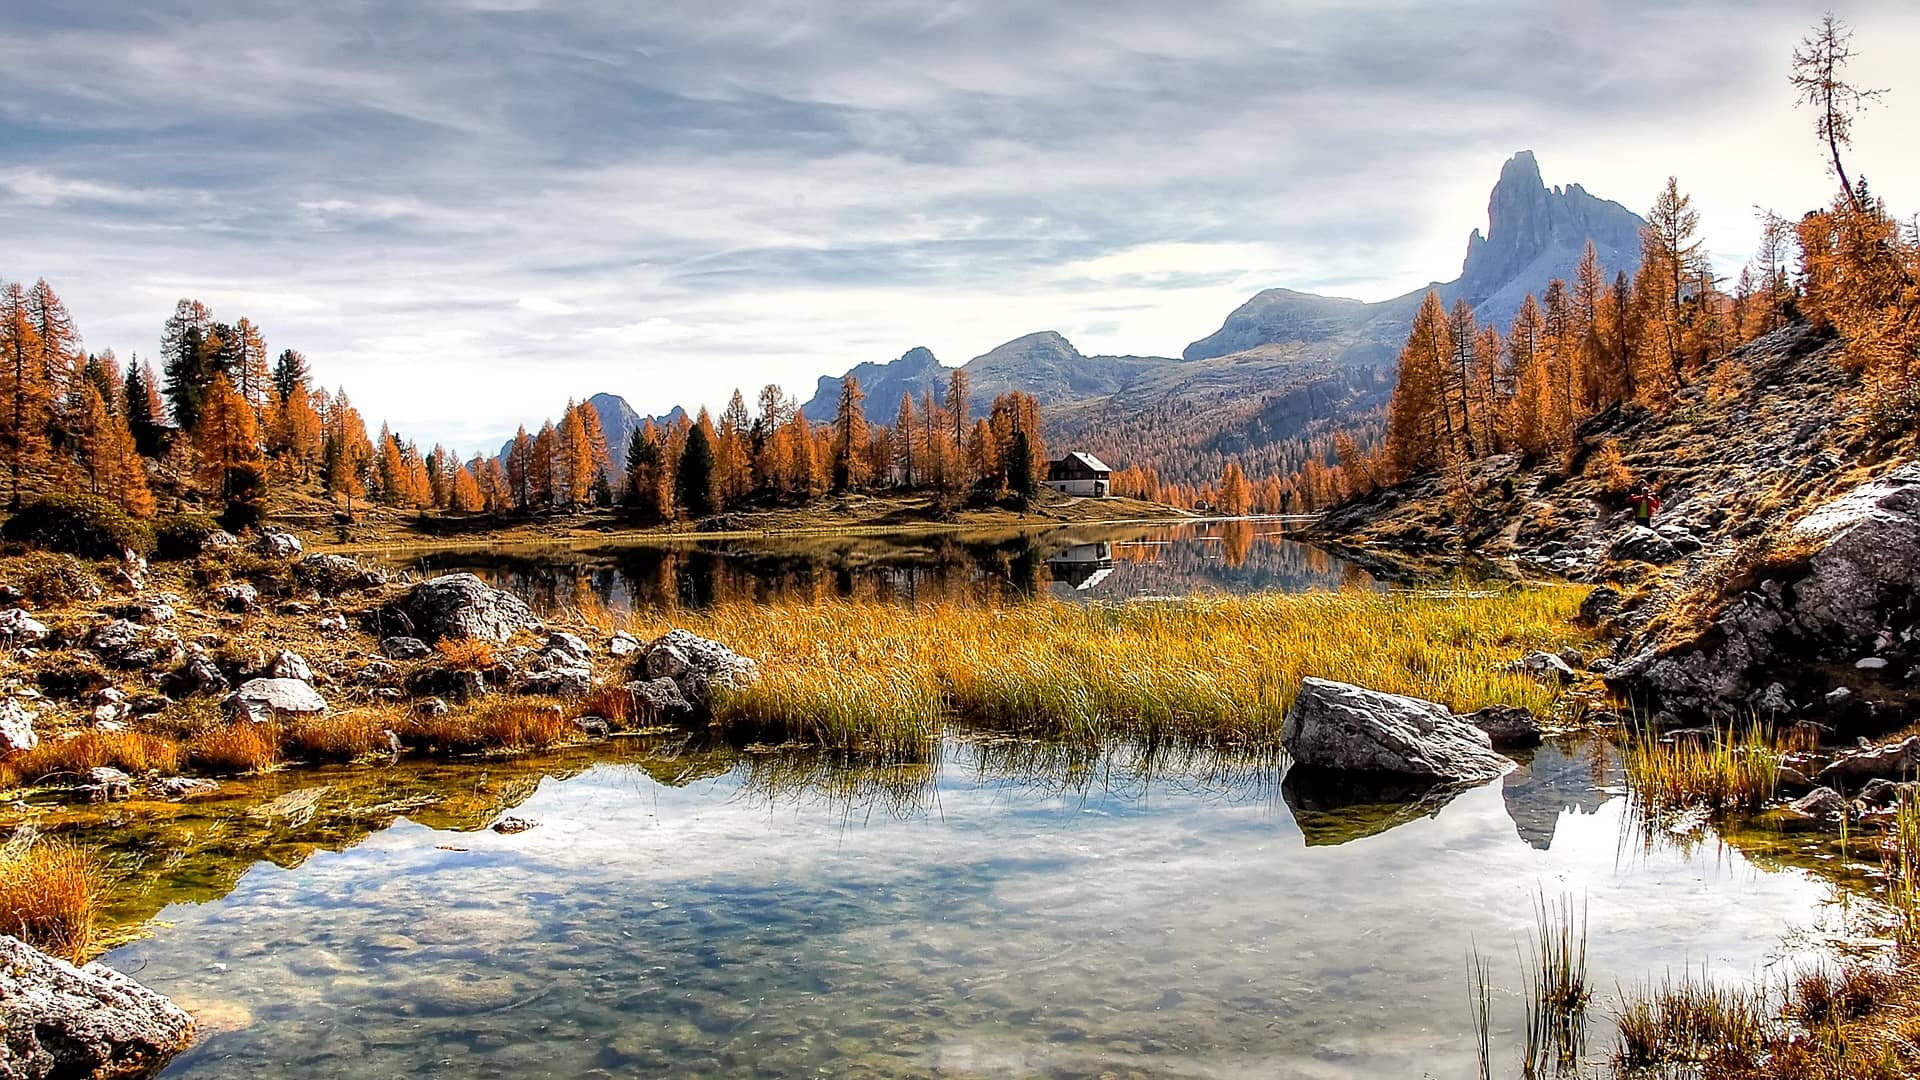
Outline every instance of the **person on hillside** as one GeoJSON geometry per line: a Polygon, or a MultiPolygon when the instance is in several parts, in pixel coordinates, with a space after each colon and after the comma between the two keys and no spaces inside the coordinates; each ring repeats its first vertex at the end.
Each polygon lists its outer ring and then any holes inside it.
{"type": "Polygon", "coordinates": [[[1661,500],[1649,485],[1642,483],[1635,488],[1628,500],[1629,505],[1633,512],[1636,523],[1641,526],[1650,528],[1653,516],[1662,506],[1661,500]]]}

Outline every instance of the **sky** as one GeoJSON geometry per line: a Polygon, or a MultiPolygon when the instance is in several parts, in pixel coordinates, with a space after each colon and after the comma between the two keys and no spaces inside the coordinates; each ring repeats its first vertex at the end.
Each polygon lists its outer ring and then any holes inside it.
{"type": "MultiPolygon", "coordinates": [[[[1793,108],[1787,57],[1825,5],[1755,0],[1249,2],[881,0],[872,3],[582,0],[90,0],[82,5],[0,0],[0,279],[47,278],[68,302],[91,348],[148,356],[179,297],[262,325],[272,349],[300,348],[320,380],[417,442],[477,451],[593,392],[618,392],[644,412],[721,403],[773,381],[806,398],[816,378],[924,345],[955,365],[1022,334],[1055,328],[1084,352],[1176,355],[1259,289],[1278,286],[1378,300],[1457,275],[1469,230],[1486,227],[1486,197],[1505,157],[1533,148],[1549,185],[1571,182],[1642,211],[1670,173],[1693,195],[1715,260],[1732,271],[1754,246],[1756,205],[1798,215],[1833,190],[1807,113],[1793,108]]],[[[1920,82],[1901,62],[1920,50],[1920,3],[1874,0],[1837,12],[1857,28],[1857,81],[1891,91],[1858,125],[1852,161],[1903,216],[1920,208],[1920,82]]]]}

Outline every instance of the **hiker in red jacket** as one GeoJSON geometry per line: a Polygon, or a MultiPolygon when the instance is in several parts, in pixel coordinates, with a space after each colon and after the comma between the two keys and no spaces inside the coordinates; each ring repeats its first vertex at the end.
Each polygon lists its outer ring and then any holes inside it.
{"type": "Polygon", "coordinates": [[[1636,488],[1627,500],[1634,513],[1636,523],[1644,527],[1651,527],[1652,516],[1661,508],[1661,500],[1648,485],[1642,484],[1636,488]]]}

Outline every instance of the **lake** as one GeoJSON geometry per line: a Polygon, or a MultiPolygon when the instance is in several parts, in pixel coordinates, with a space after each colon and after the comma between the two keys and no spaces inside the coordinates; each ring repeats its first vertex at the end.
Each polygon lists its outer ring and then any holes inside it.
{"type": "Polygon", "coordinates": [[[1614,991],[1686,966],[1724,980],[1774,976],[1811,955],[1804,931],[1839,928],[1839,901],[1819,878],[1699,835],[1681,844],[1636,829],[1613,756],[1602,741],[1549,742],[1502,782],[1412,804],[1294,788],[1275,761],[1121,746],[1099,752],[952,737],[931,764],[864,766],[804,752],[745,753],[631,739],[539,759],[305,770],[234,781],[217,800],[105,810],[101,831],[138,883],[122,902],[157,916],[150,934],[104,959],[199,1012],[205,1037],[164,1074],[179,1078],[338,1077],[850,1076],[1477,1077],[1466,959],[1476,946],[1494,969],[1493,1055],[1502,1076],[1521,1054],[1518,942],[1531,935],[1536,898],[1568,894],[1586,905],[1590,930],[1590,1053],[1605,1056],[1614,991]],[[507,812],[538,824],[513,836],[484,828],[507,812]]]}
{"type": "Polygon", "coordinates": [[[759,602],[840,598],[1001,602],[1045,595],[1068,601],[1121,600],[1141,597],[1318,589],[1376,585],[1372,575],[1352,563],[1288,538],[1280,521],[1243,520],[1170,525],[1064,527],[1038,531],[942,533],[899,536],[808,536],[659,541],[600,547],[453,550],[395,558],[396,565],[424,575],[468,571],[521,595],[544,611],[593,602],[616,611],[640,607],[704,607],[732,599],[759,602]]]}

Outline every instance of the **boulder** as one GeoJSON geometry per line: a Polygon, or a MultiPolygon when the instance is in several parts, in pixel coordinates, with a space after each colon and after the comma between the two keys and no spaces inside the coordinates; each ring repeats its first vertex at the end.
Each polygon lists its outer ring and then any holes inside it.
{"type": "Polygon", "coordinates": [[[266,668],[264,674],[268,679],[289,679],[309,683],[313,680],[314,675],[308,662],[299,654],[286,650],[280,650],[266,668]]]}
{"type": "Polygon", "coordinates": [[[38,746],[40,740],[32,725],[37,715],[17,699],[8,698],[0,702],[0,756],[13,753],[29,751],[38,746]]]}
{"type": "Polygon", "coordinates": [[[293,559],[302,553],[304,547],[298,538],[286,532],[270,531],[262,534],[254,543],[254,551],[263,557],[284,560],[293,559]]]}
{"type": "Polygon", "coordinates": [[[407,692],[416,697],[438,697],[454,703],[465,703],[486,694],[488,686],[485,676],[479,671],[439,666],[433,666],[414,671],[406,680],[407,692]]]}
{"type": "Polygon", "coordinates": [[[214,588],[211,595],[216,605],[221,609],[229,612],[240,613],[251,611],[259,604],[259,590],[248,582],[230,582],[214,588]]]}
{"type": "Polygon", "coordinates": [[[1868,780],[1881,779],[1896,780],[1911,779],[1920,768],[1920,734],[1902,740],[1866,747],[1840,756],[1820,771],[1816,779],[1823,784],[1836,785],[1844,789],[1858,788],[1868,780]]]}
{"type": "Polygon", "coordinates": [[[48,638],[50,631],[47,626],[32,618],[22,609],[14,608],[0,612],[0,648],[9,649],[41,645],[48,638]]]}
{"type": "Polygon", "coordinates": [[[640,649],[640,642],[631,634],[621,631],[613,634],[608,642],[607,648],[609,653],[616,658],[621,658],[631,655],[640,649]]]}
{"type": "Polygon", "coordinates": [[[530,672],[524,677],[523,688],[526,693],[563,697],[577,697],[585,694],[593,688],[593,676],[590,668],[554,666],[530,672]]]}
{"type": "Polygon", "coordinates": [[[1581,625],[1591,628],[1597,628],[1617,616],[1621,610],[1623,598],[1619,590],[1603,585],[1595,588],[1583,599],[1575,619],[1581,625]]]}
{"type": "Polygon", "coordinates": [[[256,678],[244,683],[224,702],[228,712],[237,719],[261,722],[323,714],[329,709],[326,700],[306,681],[290,678],[256,678]]]}
{"type": "Polygon", "coordinates": [[[758,663],[712,640],[703,638],[681,629],[674,629],[655,639],[642,654],[638,667],[647,680],[670,679],[686,703],[699,713],[711,712],[715,690],[744,689],[758,680],[758,663]]]}
{"type": "Polygon", "coordinates": [[[1849,804],[1840,794],[1829,787],[1821,786],[1790,803],[1788,807],[1794,814],[1821,821],[1835,822],[1845,818],[1849,804]]]}
{"type": "Polygon", "coordinates": [[[1520,707],[1495,705],[1461,715],[1462,719],[1486,733],[1493,748],[1520,748],[1536,746],[1543,742],[1539,723],[1530,710],[1520,707]]]}
{"type": "Polygon", "coordinates": [[[97,766],[90,769],[84,774],[81,789],[88,799],[95,802],[122,801],[130,798],[132,793],[132,779],[122,770],[108,766],[97,766]]]}
{"type": "MultiPolygon", "coordinates": [[[[1759,689],[1779,680],[1799,700],[1825,701],[1828,710],[1862,712],[1873,709],[1876,696],[1903,692],[1880,684],[1855,686],[1836,698],[1829,671],[1841,665],[1851,669],[1863,655],[1905,665],[1915,658],[1914,644],[1889,631],[1920,623],[1920,561],[1911,555],[1920,548],[1920,463],[1909,463],[1822,505],[1797,522],[1772,550],[1780,555],[1760,567],[1753,586],[1727,598],[1710,625],[1679,642],[1650,643],[1608,675],[1612,688],[1646,707],[1692,715],[1738,715],[1759,689]]],[[[1916,689],[1904,690],[1910,702],[1916,689]]]]}
{"type": "Polygon", "coordinates": [[[1281,743],[1296,764],[1313,768],[1381,774],[1445,783],[1476,783],[1498,778],[1514,767],[1513,762],[1494,752],[1487,734],[1439,704],[1311,677],[1304,681],[1282,727],[1281,743]]]}
{"type": "Polygon", "coordinates": [[[387,584],[391,576],[384,568],[366,566],[351,558],[329,554],[312,554],[300,559],[293,567],[295,577],[324,595],[331,596],[347,591],[373,588],[387,584]]]}
{"type": "Polygon", "coordinates": [[[157,1074],[173,1056],[192,1044],[195,1022],[185,1010],[125,975],[96,963],[80,968],[46,954],[10,936],[0,935],[0,1077],[40,1080],[63,1077],[143,1077],[157,1074]]]}
{"type": "Polygon", "coordinates": [[[585,641],[573,634],[562,632],[555,632],[550,634],[542,650],[543,655],[555,660],[575,666],[590,664],[592,653],[585,641]]]}
{"type": "Polygon", "coordinates": [[[123,619],[116,619],[95,629],[87,638],[87,646],[108,664],[121,668],[144,669],[178,661],[185,653],[178,635],[163,627],[142,627],[123,619]]]}
{"type": "Polygon", "coordinates": [[[171,800],[180,800],[208,796],[219,793],[220,786],[217,781],[200,777],[172,776],[160,778],[154,781],[155,791],[164,798],[171,800]]]}
{"type": "Polygon", "coordinates": [[[1576,673],[1566,660],[1556,654],[1538,650],[1528,653],[1506,665],[1504,671],[1528,674],[1539,680],[1564,685],[1571,683],[1577,678],[1576,673]]]}
{"type": "Polygon", "coordinates": [[[170,694],[179,698],[213,695],[226,692],[229,688],[228,680],[211,659],[203,656],[197,656],[190,659],[180,668],[167,675],[162,681],[163,688],[170,694]]]}
{"type": "Polygon", "coordinates": [[[1631,560],[1657,564],[1670,563],[1679,558],[1681,553],[1669,539],[1653,529],[1643,526],[1635,525],[1630,527],[1613,542],[1608,551],[1615,560],[1631,560]]]}
{"type": "Polygon", "coordinates": [[[403,610],[422,639],[433,642],[448,638],[474,638],[499,642],[506,642],[518,631],[535,627],[538,623],[529,607],[514,594],[493,588],[471,573],[458,573],[431,579],[415,587],[405,600],[403,610]]]}
{"type": "Polygon", "coordinates": [[[638,680],[625,684],[624,689],[633,696],[637,709],[642,717],[651,721],[674,720],[691,716],[695,710],[682,694],[677,683],[668,677],[650,680],[638,680]]]}
{"type": "Polygon", "coordinates": [[[1861,787],[1854,801],[1855,807],[1864,812],[1892,809],[1904,796],[1920,787],[1913,781],[1898,782],[1882,778],[1875,778],[1861,787]]]}
{"type": "Polygon", "coordinates": [[[383,654],[391,659],[404,661],[422,658],[430,654],[433,649],[419,638],[401,635],[395,635],[382,640],[380,647],[383,654]]]}

